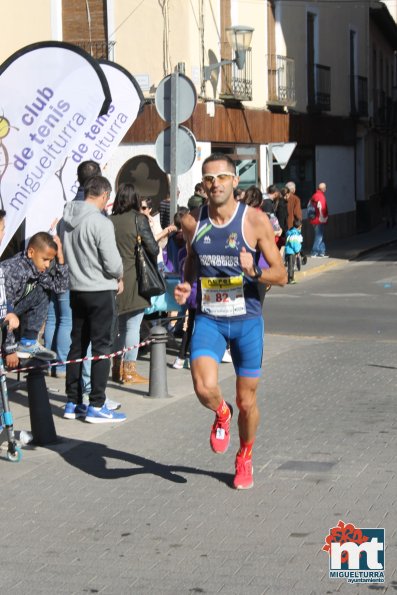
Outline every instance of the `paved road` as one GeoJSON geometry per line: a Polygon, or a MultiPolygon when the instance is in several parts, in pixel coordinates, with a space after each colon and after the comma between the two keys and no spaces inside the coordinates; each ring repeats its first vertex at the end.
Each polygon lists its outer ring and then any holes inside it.
{"type": "Polygon", "coordinates": [[[395,316],[397,289],[397,243],[386,248],[375,251],[358,262],[338,261],[329,262],[333,266],[308,281],[300,282],[292,288],[273,288],[266,298],[265,303],[266,329],[272,333],[281,333],[298,335],[307,334],[311,336],[337,336],[353,338],[395,340],[397,334],[397,317],[395,316]]]}
{"type": "MultiPolygon", "coordinates": [[[[120,427],[94,429],[86,423],[60,420],[62,393],[52,393],[57,429],[64,441],[52,449],[26,450],[24,460],[16,466],[0,460],[2,480],[0,593],[61,594],[83,593],[173,595],[196,593],[238,595],[281,594],[370,593],[368,586],[354,586],[328,578],[328,557],[321,549],[329,529],[341,519],[361,527],[386,527],[386,586],[376,585],[372,590],[391,593],[397,590],[396,479],[396,427],[395,416],[397,343],[395,331],[395,252],[391,259],[348,263],[321,276],[270,293],[265,304],[268,334],[259,397],[262,423],[255,450],[255,489],[238,493],[231,488],[234,455],[239,443],[234,425],[231,450],[222,457],[211,453],[208,442],[212,415],[200,407],[192,393],[188,371],[170,371],[168,383],[174,398],[153,403],[139,393],[112,388],[112,396],[119,396],[130,419],[120,427]],[[313,302],[328,322],[309,326],[309,307],[313,302]],[[372,323],[367,321],[368,305],[372,303],[372,323]]],[[[224,393],[233,398],[234,384],[231,366],[223,365],[221,370],[224,393]]],[[[23,400],[23,390],[15,391],[15,399],[23,400]]]]}

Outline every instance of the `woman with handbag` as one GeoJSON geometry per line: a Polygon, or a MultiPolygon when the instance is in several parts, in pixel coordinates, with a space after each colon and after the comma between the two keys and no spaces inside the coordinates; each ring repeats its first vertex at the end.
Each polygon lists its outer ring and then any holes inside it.
{"type": "MultiPolygon", "coordinates": [[[[144,250],[149,265],[152,261],[157,271],[156,262],[159,248],[151,230],[147,217],[141,213],[141,204],[145,201],[136,194],[134,185],[126,183],[119,186],[113,205],[112,214],[110,218],[114,226],[117,246],[123,261],[124,277],[124,292],[117,297],[118,313],[118,335],[116,339],[114,349],[116,351],[139,344],[140,330],[145,308],[150,305],[150,297],[141,295],[137,276],[137,258],[141,257],[144,250]]],[[[112,379],[126,384],[136,384],[147,383],[148,379],[141,376],[136,370],[136,361],[138,353],[138,348],[126,352],[124,358],[118,356],[113,359],[112,379]]]]}

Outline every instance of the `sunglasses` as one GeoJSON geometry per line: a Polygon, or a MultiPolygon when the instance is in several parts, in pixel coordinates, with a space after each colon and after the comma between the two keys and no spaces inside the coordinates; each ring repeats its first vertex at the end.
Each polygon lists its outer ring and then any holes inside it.
{"type": "Polygon", "coordinates": [[[140,206],[141,210],[146,210],[150,207],[146,206],[141,206],[141,208],[140,206]]]}
{"type": "Polygon", "coordinates": [[[214,180],[219,180],[220,183],[223,183],[227,181],[229,177],[234,178],[236,174],[229,172],[221,172],[217,174],[207,174],[203,175],[202,180],[203,183],[207,185],[211,185],[216,181],[214,180]]]}

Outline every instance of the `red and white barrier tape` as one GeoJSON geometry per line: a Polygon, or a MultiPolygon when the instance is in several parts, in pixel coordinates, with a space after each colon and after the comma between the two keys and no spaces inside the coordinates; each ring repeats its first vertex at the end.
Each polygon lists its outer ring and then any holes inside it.
{"type": "Polygon", "coordinates": [[[72,360],[52,362],[47,362],[42,365],[11,369],[9,372],[22,372],[29,371],[35,369],[48,368],[61,365],[65,365],[73,363],[81,363],[87,361],[94,361],[112,358],[116,356],[122,355],[127,352],[144,346],[149,345],[155,341],[154,339],[150,339],[131,347],[126,347],[121,350],[115,352],[110,354],[95,356],[81,358],[72,360]]]}

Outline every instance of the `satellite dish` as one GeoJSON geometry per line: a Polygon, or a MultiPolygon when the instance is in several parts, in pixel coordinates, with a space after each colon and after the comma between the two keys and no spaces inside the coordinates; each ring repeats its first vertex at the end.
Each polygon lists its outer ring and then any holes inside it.
{"type": "MultiPolygon", "coordinates": [[[[212,69],[210,75],[210,81],[213,89],[213,93],[215,99],[216,97],[216,93],[218,84],[219,76],[219,71],[220,71],[219,67],[212,69]]],[[[209,66],[216,65],[214,64],[219,64],[219,60],[218,60],[216,55],[215,54],[212,50],[209,50],[208,53],[209,62],[209,66]]]]}

